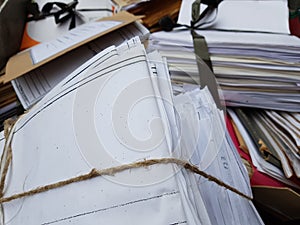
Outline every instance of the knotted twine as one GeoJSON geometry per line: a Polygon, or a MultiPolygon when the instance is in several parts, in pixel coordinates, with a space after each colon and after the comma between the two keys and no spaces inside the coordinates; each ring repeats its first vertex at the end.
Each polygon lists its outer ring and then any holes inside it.
{"type": "Polygon", "coordinates": [[[197,167],[184,160],[175,158],[144,159],[146,160],[121,165],[104,169],[99,170],[94,168],[89,172],[85,174],[81,175],[68,179],[50,184],[42,186],[20,193],[15,194],[4,198],[4,191],[5,181],[9,166],[12,160],[12,149],[11,145],[12,141],[12,137],[10,137],[14,131],[15,121],[11,120],[6,120],[4,126],[5,124],[5,137],[6,141],[4,151],[1,158],[1,163],[0,167],[2,172],[1,171],[0,190],[0,204],[22,198],[31,196],[54,189],[65,186],[69,184],[83,181],[92,179],[97,177],[104,176],[112,176],[120,172],[137,168],[147,167],[158,164],[174,164],[184,168],[189,171],[193,173],[197,174],[241,196],[249,200],[253,199],[252,198],[239,191],[239,190],[227,184],[215,177],[208,174],[197,167]]]}

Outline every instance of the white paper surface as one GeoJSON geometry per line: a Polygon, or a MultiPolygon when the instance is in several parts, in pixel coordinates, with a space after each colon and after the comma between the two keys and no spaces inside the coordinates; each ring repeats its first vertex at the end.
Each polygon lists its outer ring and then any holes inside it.
{"type": "MultiPolygon", "coordinates": [[[[213,21],[208,24],[210,25],[204,25],[209,29],[242,30],[264,32],[269,32],[289,34],[288,17],[289,19],[287,0],[224,0],[218,5],[218,11],[205,20],[199,22],[202,23],[208,21],[213,21]]],[[[182,1],[181,9],[179,14],[178,23],[183,24],[190,25],[191,17],[191,6],[194,1],[186,0],[182,1]]],[[[201,6],[203,9],[207,6],[203,4],[201,6]]]]}
{"type": "MultiPolygon", "coordinates": [[[[12,145],[14,156],[10,176],[10,181],[7,187],[6,196],[86,173],[92,168],[105,168],[149,158],[159,158],[172,156],[166,138],[170,135],[168,131],[166,114],[161,114],[164,110],[159,102],[164,97],[154,92],[152,74],[143,48],[137,38],[117,48],[110,48],[111,56],[89,70],[84,71],[75,79],[71,79],[54,94],[45,101],[38,104],[19,121],[16,127],[12,145]]],[[[112,176],[101,177],[52,190],[32,197],[17,200],[4,204],[5,222],[11,224],[93,224],[97,221],[110,224],[122,223],[139,224],[203,224],[209,224],[209,219],[204,207],[200,213],[200,220],[192,206],[189,199],[181,198],[184,194],[178,186],[173,166],[157,166],[126,171],[112,176]],[[158,211],[162,216],[156,217],[158,211]]],[[[201,205],[201,199],[197,199],[197,205],[201,205]]]]}
{"type": "MultiPolygon", "coordinates": [[[[224,126],[224,120],[223,116],[216,107],[210,94],[206,87],[202,90],[196,89],[192,91],[187,91],[186,93],[177,95],[174,99],[175,106],[180,118],[182,136],[180,144],[182,151],[180,157],[186,158],[188,153],[191,162],[209,174],[220,179],[241,191],[247,195],[251,196],[251,190],[248,175],[240,160],[240,157],[234,149],[235,148],[224,126]]],[[[235,224],[264,224],[257,215],[257,211],[249,210],[253,207],[251,202],[239,197],[202,177],[190,176],[186,176],[187,185],[194,184],[193,186],[199,187],[200,195],[202,196],[212,224],[231,224],[233,220],[235,224]],[[246,217],[239,210],[245,210],[246,217]]],[[[194,188],[194,192],[198,191],[194,188]]]]}
{"type": "Polygon", "coordinates": [[[123,22],[117,21],[100,21],[96,22],[92,22],[79,26],[68,32],[60,36],[53,40],[48,42],[44,42],[33,47],[32,47],[30,51],[33,63],[36,64],[60,52],[65,50],[70,47],[75,45],[104,31],[112,28],[122,23],[123,22]]]}
{"type": "MultiPolygon", "coordinates": [[[[37,21],[31,21],[27,24],[26,31],[29,37],[34,40],[38,42],[43,42],[50,41],[67,32],[68,32],[71,20],[71,19],[67,20],[62,23],[56,24],[53,15],[37,21]]],[[[75,15],[76,13],[75,20],[76,26],[104,17],[112,16],[112,5],[110,0],[80,0],[76,6],[75,11],[76,9],[75,15]],[[81,11],[85,9],[89,11],[81,11]]],[[[50,1],[44,0],[37,0],[35,2],[39,5],[40,11],[44,5],[50,1]]],[[[59,2],[68,4],[72,1],[66,0],[62,0],[59,2]]],[[[52,11],[53,12],[60,10],[55,4],[52,11]]]]}
{"type": "MultiPolygon", "coordinates": [[[[299,97],[299,60],[298,53],[300,49],[300,43],[299,38],[290,35],[280,34],[236,32],[230,32],[210,30],[202,30],[197,32],[205,37],[210,55],[214,71],[219,85],[221,97],[226,100],[227,106],[239,106],[256,107],[293,112],[299,111],[299,106],[296,102],[299,97]]],[[[159,50],[162,55],[166,57],[169,65],[172,79],[177,82],[195,83],[198,75],[198,71],[194,53],[192,37],[189,31],[179,29],[173,32],[158,32],[151,34],[149,48],[159,50]]]]}

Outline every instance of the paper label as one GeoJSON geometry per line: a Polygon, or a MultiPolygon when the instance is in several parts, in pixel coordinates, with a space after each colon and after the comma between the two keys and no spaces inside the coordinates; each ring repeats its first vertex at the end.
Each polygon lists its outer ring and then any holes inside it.
{"type": "Polygon", "coordinates": [[[63,35],[58,37],[52,41],[42,43],[33,47],[31,50],[31,57],[34,64],[36,64],[52,56],[73,46],[81,42],[98,34],[114,27],[122,23],[121,21],[101,21],[95,22],[88,23],[78,27],[63,35]]]}

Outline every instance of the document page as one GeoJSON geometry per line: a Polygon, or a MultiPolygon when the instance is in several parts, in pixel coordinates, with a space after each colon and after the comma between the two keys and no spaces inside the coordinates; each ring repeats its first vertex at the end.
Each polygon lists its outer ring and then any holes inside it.
{"type": "Polygon", "coordinates": [[[60,52],[65,50],[70,47],[75,45],[95,35],[109,29],[122,23],[123,22],[117,21],[99,21],[97,22],[91,22],[80,26],[70,31],[63,35],[62,35],[51,41],[42,43],[31,48],[31,55],[34,65],[60,52]]]}
{"type": "MultiPolygon", "coordinates": [[[[207,88],[202,90],[196,89],[177,95],[174,99],[175,106],[180,118],[182,135],[180,141],[182,151],[180,157],[184,158],[188,157],[192,164],[196,165],[204,171],[213,176],[218,178],[231,186],[236,188],[248,196],[252,196],[248,175],[245,169],[224,125],[224,118],[222,114],[216,106],[207,88]]],[[[203,197],[205,206],[212,224],[263,224],[251,201],[239,196],[232,192],[202,177],[198,177],[194,174],[184,176],[187,186],[193,187],[193,193],[198,193],[203,197]],[[244,212],[242,215],[241,210],[244,212]]]]}
{"type": "Polygon", "coordinates": [[[143,40],[149,35],[149,31],[144,26],[138,22],[134,22],[117,30],[111,32],[68,53],[22,76],[17,78],[12,81],[13,86],[24,108],[29,109],[32,105],[36,103],[62,80],[74,70],[96,54],[108,47],[115,44],[118,45],[133,37],[138,36],[143,40]]]}
{"type": "MultiPolygon", "coordinates": [[[[153,158],[163,158],[171,156],[167,139],[171,140],[168,130],[168,122],[157,99],[163,99],[153,88],[153,79],[145,50],[137,38],[114,49],[115,56],[78,75],[75,80],[68,77],[69,81],[45,102],[39,104],[18,120],[14,128],[14,134],[11,144],[13,151],[13,160],[10,168],[9,177],[4,197],[24,192],[46,185],[88,173],[94,168],[99,170],[103,169],[153,158]]],[[[193,213],[194,209],[186,206],[190,204],[190,200],[181,198],[184,194],[177,184],[175,171],[173,165],[167,164],[138,168],[122,171],[111,176],[107,175],[75,183],[34,195],[3,203],[5,224],[94,224],[100,221],[109,224],[201,224],[199,218],[193,213]]],[[[202,215],[207,215],[204,207],[202,215]]],[[[210,221],[206,216],[202,221],[210,221]]]]}
{"type": "MultiPolygon", "coordinates": [[[[200,28],[213,29],[235,30],[246,31],[269,32],[289,34],[290,33],[288,23],[288,10],[287,1],[283,0],[222,0],[218,6],[218,10],[216,10],[206,17],[199,21],[198,25],[203,24],[200,28]],[[273,18],[275,14],[277,18],[273,18]]],[[[193,1],[187,0],[183,0],[182,3],[179,15],[178,22],[180,24],[190,25],[191,19],[192,5],[193,1]]],[[[202,12],[208,5],[201,4],[201,10],[202,12]]]]}

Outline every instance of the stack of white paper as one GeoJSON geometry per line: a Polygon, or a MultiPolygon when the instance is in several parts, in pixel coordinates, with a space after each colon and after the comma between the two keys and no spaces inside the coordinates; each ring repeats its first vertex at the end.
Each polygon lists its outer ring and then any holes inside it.
{"type": "MultiPolygon", "coordinates": [[[[289,35],[288,26],[288,10],[286,1],[235,1],[227,0],[220,3],[217,14],[211,15],[209,19],[210,23],[200,27],[204,30],[196,30],[197,33],[204,36],[207,42],[216,79],[219,85],[220,98],[225,100],[227,106],[234,106],[233,109],[246,106],[250,114],[256,113],[257,131],[265,134],[276,154],[279,166],[273,165],[263,157],[257,145],[257,140],[253,140],[233,110],[228,110],[246,143],[254,165],[258,170],[291,186],[299,188],[299,185],[289,178],[299,177],[300,162],[299,157],[299,142],[297,134],[299,133],[300,89],[299,65],[300,39],[294,36],[289,35]],[[251,13],[256,16],[251,18],[251,13]],[[276,19],[272,15],[277,14],[276,19]]],[[[177,93],[192,86],[187,84],[199,82],[199,74],[193,47],[193,40],[190,31],[179,28],[171,32],[160,32],[151,34],[150,49],[158,49],[160,53],[166,57],[169,65],[174,89],[177,93]]],[[[183,1],[178,23],[189,25],[191,18],[187,16],[191,10],[191,1],[183,1]]]]}
{"type": "MultiPolygon", "coordinates": [[[[300,104],[298,103],[300,87],[299,68],[300,62],[299,58],[300,44],[300,39],[294,36],[289,35],[288,30],[288,10],[286,1],[227,1],[220,2],[219,8],[216,15],[210,24],[196,31],[206,39],[215,75],[222,91],[222,96],[228,106],[242,106],[262,108],[290,111],[300,111],[300,104]],[[250,13],[256,16],[252,17],[246,16],[250,13]],[[257,23],[257,18],[261,19],[261,23],[257,23]],[[276,15],[275,17],[269,14],[276,15]]],[[[187,82],[198,81],[196,77],[198,72],[195,60],[192,37],[190,31],[179,28],[171,32],[158,32],[151,35],[152,43],[151,47],[160,50],[161,54],[167,57],[171,68],[171,76],[174,81],[187,82]]],[[[180,23],[187,23],[183,16],[191,12],[183,11],[179,20],[180,23]]]]}
{"type": "MultiPolygon", "coordinates": [[[[58,24],[57,25],[53,14],[61,10],[58,6],[60,4],[53,4],[52,10],[49,11],[52,15],[36,21],[31,21],[27,23],[26,32],[29,37],[33,40],[37,42],[43,42],[50,41],[54,39],[68,31],[70,26],[71,21],[71,17],[58,24]]],[[[110,0],[95,1],[93,0],[79,0],[74,9],[75,17],[75,23],[76,27],[85,23],[101,18],[110,16],[113,14],[112,9],[112,4],[110,0]]],[[[35,1],[38,5],[41,12],[45,5],[50,2],[46,0],[37,0],[35,1]]],[[[65,4],[69,4],[74,2],[67,0],[62,0],[58,3],[65,4]]],[[[61,14],[58,18],[62,18],[67,15],[68,15],[68,11],[61,14]]]]}
{"type": "MultiPolygon", "coordinates": [[[[231,117],[238,129],[245,142],[253,163],[257,170],[270,176],[292,187],[299,189],[299,183],[296,179],[300,177],[299,137],[298,139],[297,135],[299,132],[299,113],[291,113],[268,110],[251,110],[251,114],[256,118],[252,122],[254,127],[257,123],[259,130],[265,135],[261,139],[269,142],[265,146],[271,154],[276,154],[275,158],[282,164],[279,167],[262,157],[262,154],[256,146],[255,140],[251,139],[251,132],[246,131],[245,122],[238,115],[235,109],[227,109],[231,117]]],[[[259,131],[257,131],[258,135],[259,131]]]]}
{"type": "MultiPolygon", "coordinates": [[[[101,169],[154,158],[180,158],[198,166],[202,170],[231,186],[247,196],[252,196],[248,177],[224,127],[222,113],[216,107],[207,89],[193,91],[178,95],[173,99],[166,61],[156,52],[147,54],[139,39],[135,38],[118,47],[112,46],[106,49],[88,61],[64,79],[18,121],[13,128],[13,135],[6,140],[11,143],[13,156],[5,186],[4,198],[17,193],[21,193],[53,183],[88,173],[92,168],[101,169]]],[[[263,224],[250,200],[184,169],[174,164],[159,164],[152,166],[127,170],[117,173],[112,176],[107,175],[68,185],[30,196],[2,203],[4,224],[94,224],[98,223],[111,224],[229,224],[263,224]]],[[[3,150],[5,140],[2,133],[0,139],[0,146],[3,150]]]]}
{"type": "MultiPolygon", "coordinates": [[[[218,110],[207,88],[202,90],[196,89],[179,95],[174,98],[175,106],[180,118],[182,136],[179,157],[185,158],[190,155],[190,161],[201,169],[236,188],[244,193],[251,193],[250,185],[248,182],[248,175],[242,164],[239,156],[227,132],[223,118],[222,112],[218,110]]],[[[192,174],[189,175],[184,171],[186,185],[192,188],[192,193],[200,192],[201,197],[202,196],[212,224],[260,224],[262,223],[258,216],[254,207],[248,200],[238,197],[233,193],[206,179],[192,174]],[[246,214],[241,214],[242,210],[246,214]]]]}

